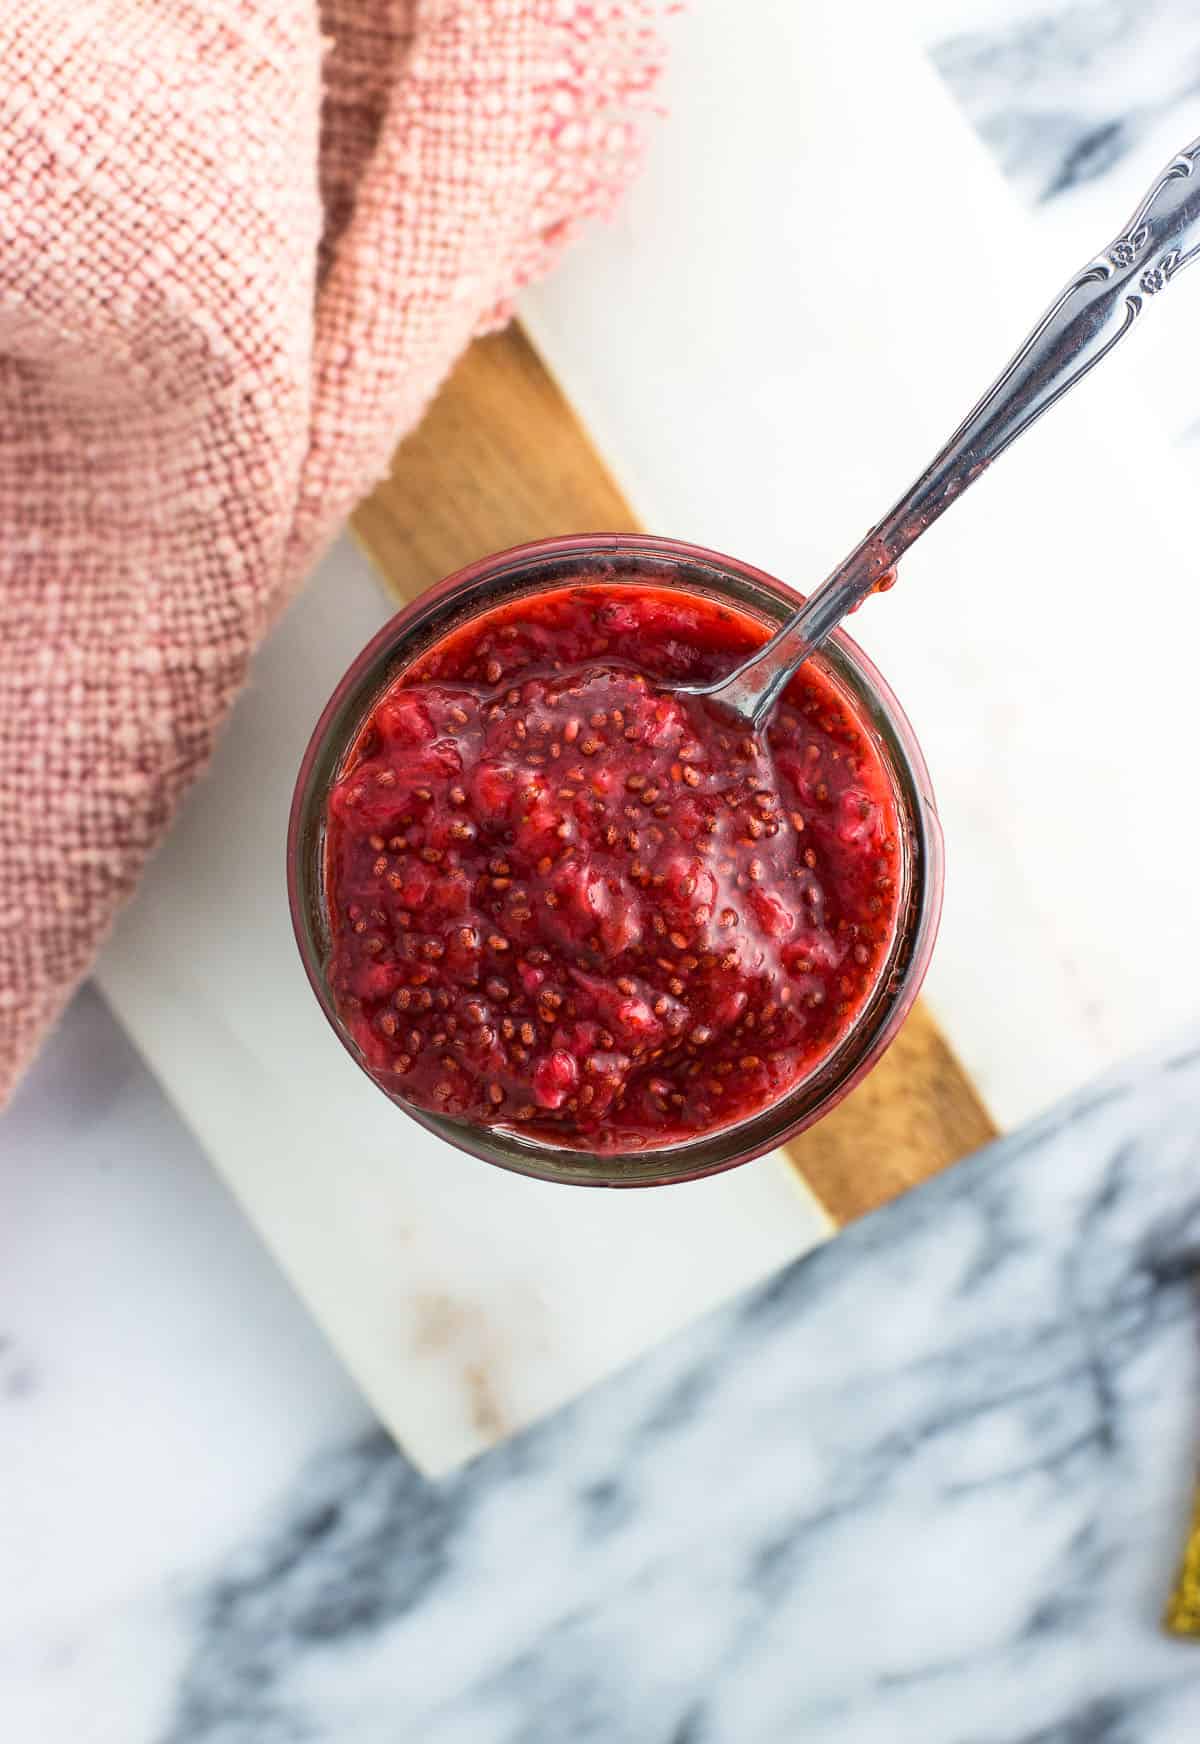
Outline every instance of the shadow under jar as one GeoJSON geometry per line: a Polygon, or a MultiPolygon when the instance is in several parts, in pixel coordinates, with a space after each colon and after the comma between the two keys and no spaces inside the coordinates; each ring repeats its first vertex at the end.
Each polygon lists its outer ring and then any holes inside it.
{"type": "Polygon", "coordinates": [[[391,620],[354,661],[325,708],[301,763],[287,838],[289,901],[303,964],[327,1018],[355,1060],[398,1107],[449,1143],[481,1159],[541,1179],[581,1185],[652,1186],[702,1177],[750,1160],[810,1126],[837,1103],[885,1051],[915,999],[931,954],[942,901],[941,836],[924,761],[903,711],[869,659],[840,631],[802,669],[757,742],[725,724],[712,704],[673,698],[672,683],[718,675],[768,636],[798,603],[791,588],[739,561],[672,540],[620,534],[550,539],[489,557],[440,583],[391,620]]]}

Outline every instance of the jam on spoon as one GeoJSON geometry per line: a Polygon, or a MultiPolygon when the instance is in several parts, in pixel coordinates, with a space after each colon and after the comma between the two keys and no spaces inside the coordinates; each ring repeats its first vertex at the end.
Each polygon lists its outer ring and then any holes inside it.
{"type": "Polygon", "coordinates": [[[762,624],[701,595],[596,581],[527,596],[467,621],[395,677],[366,720],[328,796],[325,882],[332,939],[327,975],[339,1011],[373,1077],[416,1107],[596,1154],[676,1144],[746,1119],[783,1096],[836,1048],[873,992],[896,931],[900,876],[897,812],[890,776],[870,730],[835,681],[814,660],[796,678],[767,730],[755,736],[703,698],[673,693],[674,684],[711,680],[767,639],[762,624]]]}

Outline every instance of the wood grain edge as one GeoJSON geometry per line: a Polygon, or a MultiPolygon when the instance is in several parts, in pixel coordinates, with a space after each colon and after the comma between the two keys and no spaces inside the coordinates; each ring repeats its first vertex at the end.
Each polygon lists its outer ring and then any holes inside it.
{"type": "Polygon", "coordinates": [[[405,601],[445,575],[485,555],[536,538],[584,531],[640,531],[636,517],[558,386],[518,324],[474,342],[452,372],[418,428],[397,447],[388,476],[356,510],[350,521],[353,533],[397,597],[405,601]]]}
{"type": "Polygon", "coordinates": [[[925,1004],[918,1001],[893,1044],[867,1078],[815,1127],[783,1148],[824,1211],[838,1228],[892,1200],[997,1137],[997,1127],[925,1004]]]}

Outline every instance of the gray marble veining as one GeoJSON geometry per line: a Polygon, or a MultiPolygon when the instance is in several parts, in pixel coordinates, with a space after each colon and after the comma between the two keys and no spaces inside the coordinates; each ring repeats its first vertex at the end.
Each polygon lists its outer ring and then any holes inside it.
{"type": "Polygon", "coordinates": [[[294,1740],[445,1744],[775,1744],[802,1737],[849,1744],[1181,1744],[1200,1730],[1200,1655],[1156,1631],[1193,1476],[1200,1388],[1200,1051],[1191,1047],[1101,1086],[878,1215],[442,1487],[429,1486],[376,1434],[310,1466],[274,1518],[195,1595],[194,1637],[163,1744],[291,1744],[294,1740]]]}
{"type": "MultiPolygon", "coordinates": [[[[1076,0],[1075,4],[995,5],[973,0],[950,33],[943,32],[929,45],[932,59],[1032,214],[1036,226],[1065,270],[1083,264],[1114,235],[1158,170],[1200,132],[1200,9],[1195,0],[1076,0]]],[[[1194,465],[1200,439],[1200,404],[1195,317],[1180,304],[1169,330],[1160,323],[1148,343],[1140,337],[1135,361],[1147,406],[1194,465]]],[[[1180,296],[1200,297],[1195,281],[1180,296]]]]}
{"type": "Polygon", "coordinates": [[[932,58],[986,142],[994,149],[1003,168],[1030,202],[1044,202],[1105,175],[1144,139],[1156,135],[1166,117],[1178,113],[1182,146],[1200,93],[1200,11],[1193,0],[1085,0],[1081,3],[1014,8],[1011,17],[972,27],[972,6],[963,8],[965,28],[940,38],[932,47],[932,58]]]}
{"type": "MultiPolygon", "coordinates": [[[[69,1074],[70,1153],[39,1159],[46,1253],[23,1242],[19,1124],[6,1177],[7,1301],[0,1351],[0,1737],[30,1744],[978,1744],[1193,1744],[1200,1735],[1200,1651],[1162,1637],[1157,1624],[1186,1521],[1200,1434],[1200,1031],[1189,1045],[1127,1070],[860,1227],[441,1487],[429,1485],[374,1431],[266,1265],[257,1268],[237,1216],[165,1133],[165,1112],[123,1055],[105,1084],[128,1078],[123,1125],[69,1074]],[[229,1378],[245,1345],[253,1412],[232,1413],[229,1378]],[[223,1287],[180,1305],[178,1267],[223,1287]],[[137,1195],[109,1190],[138,1173],[137,1195]]],[[[1165,156],[1200,125],[1200,7],[1195,0],[1091,0],[1057,6],[964,5],[934,58],[1041,223],[1077,227],[1082,259],[1124,196],[1109,187],[1147,153],[1165,156]]],[[[1161,411],[1182,436],[1200,428],[1188,359],[1165,358],[1161,411]]]]}

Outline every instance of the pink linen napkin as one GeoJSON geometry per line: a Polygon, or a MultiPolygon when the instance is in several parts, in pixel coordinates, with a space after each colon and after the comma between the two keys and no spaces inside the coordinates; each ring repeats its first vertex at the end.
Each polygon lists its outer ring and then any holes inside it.
{"type": "Polygon", "coordinates": [[[265,629],[474,333],[500,320],[514,290],[546,267],[575,223],[611,205],[638,159],[639,119],[660,67],[655,0],[100,0],[26,0],[0,23],[0,1104],[72,989],[211,746],[265,629]]]}

